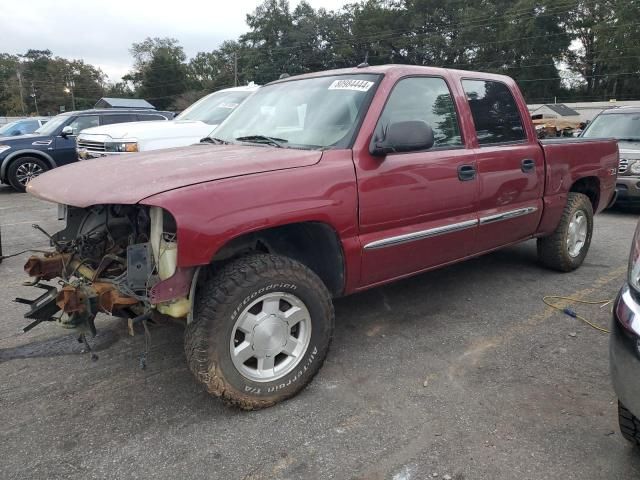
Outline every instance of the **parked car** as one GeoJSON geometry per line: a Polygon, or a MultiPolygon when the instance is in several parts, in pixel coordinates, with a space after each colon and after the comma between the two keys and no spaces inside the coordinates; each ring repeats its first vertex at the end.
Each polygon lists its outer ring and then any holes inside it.
{"type": "Polygon", "coordinates": [[[640,221],[632,243],[627,282],[622,288],[614,304],[612,330],[610,337],[610,366],[614,389],[618,398],[618,413],[619,425],[622,435],[636,446],[640,447],[640,221]]]}
{"type": "Polygon", "coordinates": [[[598,115],[586,127],[581,136],[585,138],[616,138],[619,144],[620,154],[620,161],[616,188],[617,192],[617,204],[625,206],[640,206],[640,107],[622,107],[605,110],[598,115]]]}
{"type": "Polygon", "coordinates": [[[24,267],[35,282],[65,277],[64,288],[39,284],[47,293],[31,303],[29,327],[53,317],[66,326],[92,330],[97,312],[127,316],[136,324],[158,313],[185,320],[185,352],[191,371],[210,393],[246,410],[270,406],[299,392],[320,369],[332,340],[334,321],[333,299],[483,254],[514,243],[536,238],[541,263],[563,273],[580,267],[592,240],[593,215],[606,207],[614,195],[618,152],[615,140],[570,139],[538,141],[523,98],[514,81],[507,76],[426,67],[393,65],[336,70],[286,78],[259,88],[216,129],[208,141],[189,147],[137,154],[134,162],[120,156],[56,169],[32,181],[27,190],[38,198],[58,203],[67,226],[53,236],[55,249],[45,256],[33,255],[24,267]]]}
{"type": "Polygon", "coordinates": [[[29,134],[34,132],[45,124],[49,119],[45,117],[33,117],[17,120],[6,124],[0,127],[0,137],[15,136],[29,134]]]}
{"type": "Polygon", "coordinates": [[[220,123],[241,103],[250,95],[257,90],[258,86],[252,84],[248,86],[229,88],[215,92],[204,97],[186,109],[171,122],[150,124],[128,123],[96,127],[85,130],[78,138],[77,149],[79,159],[91,159],[126,153],[146,151],[191,145],[198,142],[210,133],[220,123]]]}
{"type": "Polygon", "coordinates": [[[14,137],[0,137],[0,182],[10,184],[16,191],[24,191],[27,182],[46,171],[56,167],[77,161],[76,144],[76,136],[83,130],[92,126],[107,125],[124,122],[137,121],[166,121],[173,118],[173,113],[150,110],[128,109],[95,109],[89,110],[69,112],[58,115],[39,128],[36,133],[14,137]]]}

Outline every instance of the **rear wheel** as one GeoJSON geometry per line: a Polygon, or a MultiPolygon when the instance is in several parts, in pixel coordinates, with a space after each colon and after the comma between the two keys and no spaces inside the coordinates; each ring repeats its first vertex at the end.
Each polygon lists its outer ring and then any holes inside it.
{"type": "Polygon", "coordinates": [[[29,181],[43,173],[49,169],[48,165],[43,160],[33,157],[21,157],[10,164],[7,170],[7,180],[12,187],[17,191],[24,192],[27,184],[29,181]]]}
{"type": "Polygon", "coordinates": [[[593,229],[593,210],[591,202],[585,194],[570,192],[568,196],[567,202],[560,221],[556,229],[552,234],[537,241],[538,257],[545,266],[563,272],[567,272],[577,269],[583,262],[588,252],[592,237],[593,229]]]}
{"type": "Polygon", "coordinates": [[[185,350],[188,364],[197,379],[211,394],[223,398],[227,403],[249,410],[267,407],[295,395],[309,383],[321,366],[328,350],[333,333],[334,313],[329,292],[317,275],[305,266],[288,258],[274,255],[258,254],[241,258],[228,264],[207,281],[196,296],[194,321],[186,327],[185,350]]]}
{"type": "Polygon", "coordinates": [[[618,402],[618,417],[620,430],[624,438],[640,448],[640,419],[634,416],[622,403],[618,402]]]}

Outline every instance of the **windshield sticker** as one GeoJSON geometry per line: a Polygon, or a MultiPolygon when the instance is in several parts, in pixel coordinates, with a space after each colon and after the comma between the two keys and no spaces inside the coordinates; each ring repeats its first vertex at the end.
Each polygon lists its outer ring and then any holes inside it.
{"type": "Polygon", "coordinates": [[[369,90],[374,83],[371,81],[351,79],[347,79],[343,80],[335,80],[328,88],[328,90],[351,90],[365,92],[369,90]]]}
{"type": "Polygon", "coordinates": [[[219,108],[232,109],[236,108],[239,104],[237,103],[223,103],[219,105],[219,108]]]}

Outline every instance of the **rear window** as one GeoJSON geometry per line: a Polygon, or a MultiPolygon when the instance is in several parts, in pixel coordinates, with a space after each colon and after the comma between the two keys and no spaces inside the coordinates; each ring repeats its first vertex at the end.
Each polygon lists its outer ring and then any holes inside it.
{"type": "Polygon", "coordinates": [[[472,114],[478,139],[479,145],[520,142],[526,139],[521,117],[516,103],[508,87],[499,81],[473,80],[463,80],[462,83],[472,114]]]}

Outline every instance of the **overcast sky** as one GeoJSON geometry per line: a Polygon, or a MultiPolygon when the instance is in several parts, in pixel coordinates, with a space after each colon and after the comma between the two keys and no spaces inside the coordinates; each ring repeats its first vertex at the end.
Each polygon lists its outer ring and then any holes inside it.
{"type": "MultiPolygon", "coordinates": [[[[110,81],[117,81],[130,69],[132,62],[128,49],[133,42],[139,42],[148,37],[173,37],[178,39],[190,58],[199,51],[210,51],[218,47],[223,40],[232,39],[247,31],[246,14],[252,13],[259,2],[255,0],[180,0],[176,1],[158,0],[32,0],[20,1],[0,0],[0,30],[2,38],[0,42],[0,52],[15,54],[25,53],[29,49],[50,49],[56,56],[79,59],[99,67],[108,75],[110,81]]],[[[338,0],[306,0],[315,8],[337,9],[347,2],[338,0]]],[[[289,0],[293,8],[300,0],[289,0]]]]}

